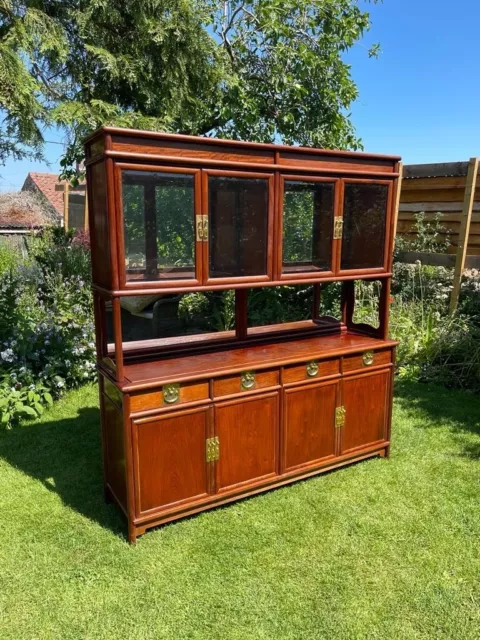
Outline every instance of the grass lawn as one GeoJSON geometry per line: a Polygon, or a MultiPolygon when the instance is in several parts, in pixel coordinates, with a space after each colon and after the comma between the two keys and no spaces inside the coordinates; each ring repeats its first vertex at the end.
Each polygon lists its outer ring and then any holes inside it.
{"type": "Polygon", "coordinates": [[[478,397],[429,386],[397,384],[391,459],[368,461],[152,531],[130,548],[125,539],[125,526],[115,507],[103,503],[96,388],[72,392],[39,421],[0,435],[0,639],[80,639],[87,638],[184,639],[341,639],[480,638],[480,403],[478,397]]]}

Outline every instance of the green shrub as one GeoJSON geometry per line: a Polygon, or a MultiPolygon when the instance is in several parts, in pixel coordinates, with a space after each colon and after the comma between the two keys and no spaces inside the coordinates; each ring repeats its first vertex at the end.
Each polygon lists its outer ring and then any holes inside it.
{"type": "Polygon", "coordinates": [[[0,421],[9,427],[23,417],[39,415],[52,399],[60,396],[66,389],[78,386],[95,378],[95,350],[90,281],[89,252],[85,243],[80,243],[71,235],[58,230],[41,239],[33,249],[31,261],[17,266],[0,275],[0,421]]]}

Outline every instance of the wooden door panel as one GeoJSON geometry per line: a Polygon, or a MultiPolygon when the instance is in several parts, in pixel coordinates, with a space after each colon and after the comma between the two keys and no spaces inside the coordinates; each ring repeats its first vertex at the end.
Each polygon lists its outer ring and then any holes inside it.
{"type": "Polygon", "coordinates": [[[183,501],[197,499],[208,494],[208,478],[206,458],[206,440],[209,434],[209,407],[194,410],[170,413],[157,418],[134,422],[134,439],[137,486],[137,515],[153,509],[165,507],[183,501]]]}
{"type": "Polygon", "coordinates": [[[343,405],[345,409],[345,423],[342,429],[341,442],[341,452],[346,454],[350,451],[385,439],[388,405],[388,396],[391,373],[390,369],[382,371],[350,377],[343,380],[343,405]]]}
{"type": "Polygon", "coordinates": [[[215,406],[215,433],[219,440],[220,454],[216,467],[216,475],[217,491],[223,491],[230,489],[239,484],[250,482],[276,475],[277,471],[277,443],[279,400],[279,394],[276,392],[265,395],[239,399],[234,401],[221,403],[215,406]]]}
{"type": "Polygon", "coordinates": [[[315,464],[326,458],[333,457],[336,452],[335,411],[337,404],[337,393],[338,385],[337,381],[318,385],[308,385],[289,389],[284,392],[283,471],[290,471],[296,468],[315,464]]]}

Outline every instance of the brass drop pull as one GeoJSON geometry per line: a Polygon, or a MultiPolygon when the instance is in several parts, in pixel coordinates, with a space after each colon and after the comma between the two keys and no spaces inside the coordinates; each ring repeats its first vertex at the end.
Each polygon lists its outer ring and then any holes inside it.
{"type": "Polygon", "coordinates": [[[306,372],[308,377],[314,377],[318,375],[319,370],[319,366],[317,362],[316,361],[312,361],[306,364],[306,372]]]}
{"type": "Polygon", "coordinates": [[[219,460],[220,455],[219,442],[219,437],[214,437],[206,440],[206,461],[211,462],[219,460]]]}
{"type": "Polygon", "coordinates": [[[255,387],[255,372],[253,371],[246,371],[241,374],[241,389],[243,390],[247,390],[251,389],[255,387]]]}
{"type": "Polygon", "coordinates": [[[344,406],[341,406],[336,408],[335,413],[335,426],[336,428],[340,428],[344,426],[345,422],[346,410],[344,406]]]}
{"type": "Polygon", "coordinates": [[[179,401],[180,395],[180,385],[177,383],[168,384],[164,385],[162,390],[164,403],[169,404],[173,404],[179,401]]]}
{"type": "Polygon", "coordinates": [[[374,351],[370,350],[363,353],[363,358],[362,358],[364,367],[365,366],[369,366],[373,364],[374,360],[374,351]]]}

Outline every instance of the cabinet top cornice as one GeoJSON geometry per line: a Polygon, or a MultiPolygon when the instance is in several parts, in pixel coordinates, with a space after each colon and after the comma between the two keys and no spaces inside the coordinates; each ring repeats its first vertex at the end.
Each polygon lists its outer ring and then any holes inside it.
{"type": "Polygon", "coordinates": [[[108,136],[112,138],[124,138],[137,139],[140,146],[148,141],[167,141],[182,144],[198,144],[211,146],[213,152],[216,148],[220,152],[224,149],[236,148],[245,151],[266,151],[284,153],[294,153],[308,156],[315,155],[326,158],[330,157],[347,158],[362,160],[374,159],[395,163],[401,160],[401,156],[348,151],[342,150],[325,149],[278,144],[243,141],[196,136],[162,132],[156,132],[108,126],[103,126],[92,133],[84,139],[84,144],[88,145],[94,140],[108,136]]]}

